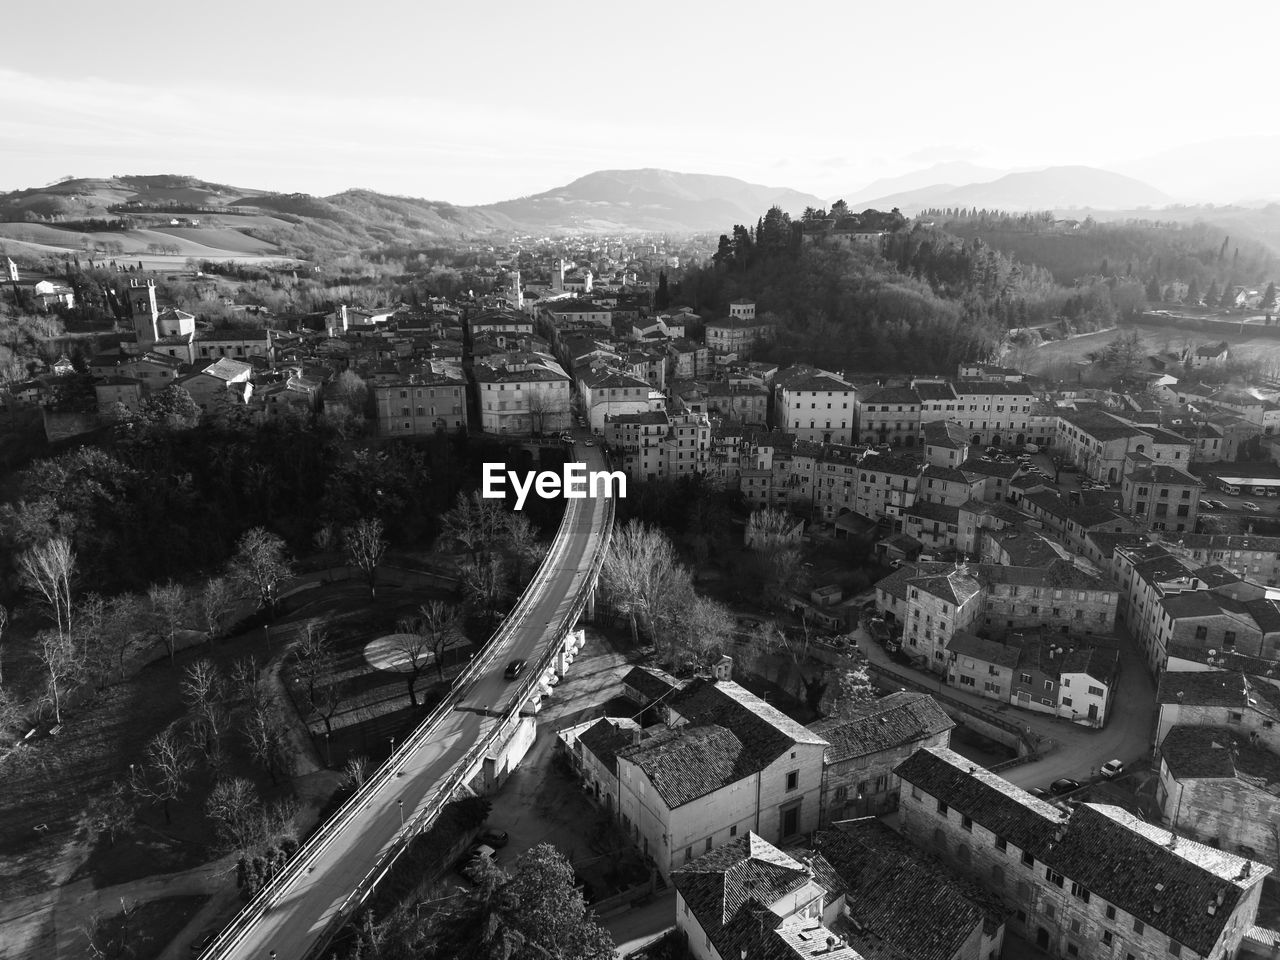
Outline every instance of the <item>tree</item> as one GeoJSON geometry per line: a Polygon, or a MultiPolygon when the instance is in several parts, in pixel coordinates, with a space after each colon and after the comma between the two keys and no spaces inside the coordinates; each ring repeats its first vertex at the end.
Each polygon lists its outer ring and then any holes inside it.
{"type": "Polygon", "coordinates": [[[1197,280],[1193,277],[1188,285],[1188,291],[1186,297],[1186,302],[1191,305],[1198,305],[1200,302],[1200,294],[1197,280]]]}
{"type": "Polygon", "coordinates": [[[181,685],[183,697],[188,709],[192,738],[201,748],[205,756],[215,768],[220,766],[222,738],[229,723],[228,690],[226,679],[214,663],[207,659],[201,659],[188,667],[181,685]]]}
{"type": "Polygon", "coordinates": [[[244,734],[251,756],[268,774],[273,784],[279,784],[279,777],[290,770],[292,759],[284,734],[284,723],[274,706],[266,696],[259,696],[256,702],[251,704],[247,711],[244,723],[244,734]]]}
{"type": "Polygon", "coordinates": [[[366,383],[354,370],[348,369],[342,372],[337,379],[335,386],[337,395],[345,404],[352,416],[364,421],[366,414],[366,409],[369,393],[366,383]]]}
{"type": "Polygon", "coordinates": [[[1103,363],[1121,379],[1129,379],[1141,370],[1145,361],[1143,342],[1139,334],[1135,329],[1126,334],[1119,334],[1105,347],[1103,355],[1103,363]]]}
{"type": "Polygon", "coordinates": [[[172,664],[175,658],[176,635],[188,613],[190,605],[186,589],[183,585],[172,581],[162,585],[152,585],[148,591],[148,596],[152,621],[161,638],[164,642],[172,664]]]}
{"type": "Polygon", "coordinates": [[[370,765],[368,757],[361,755],[349,756],[343,768],[342,775],[343,785],[352,790],[356,791],[363,787],[369,776],[370,770],[370,765]]]}
{"type": "Polygon", "coordinates": [[[548,419],[558,423],[568,411],[568,402],[561,397],[541,389],[531,389],[528,393],[528,407],[530,418],[530,428],[534,435],[541,435],[547,432],[548,419]]]}
{"type": "Polygon", "coordinates": [[[601,578],[611,603],[618,612],[626,615],[629,620],[633,642],[639,643],[639,625],[644,622],[651,638],[655,638],[652,622],[653,605],[664,587],[674,579],[678,568],[674,548],[666,535],[656,528],[648,527],[633,519],[615,533],[601,570],[601,578]]]}
{"type": "Polygon", "coordinates": [[[530,562],[540,559],[546,547],[539,542],[537,532],[533,525],[523,513],[511,512],[506,518],[504,541],[507,547],[516,560],[515,578],[519,586],[523,587],[526,565],[530,562]]]}
{"type": "Polygon", "coordinates": [[[248,852],[254,850],[262,841],[261,831],[263,809],[256,789],[251,781],[237,777],[218,781],[210,792],[205,807],[205,813],[214,824],[220,847],[227,852],[248,852]]]}
{"type": "Polygon", "coordinates": [[[1160,286],[1158,278],[1153,276],[1146,286],[1145,291],[1147,300],[1152,303],[1158,302],[1162,299],[1160,286]]]}
{"type": "Polygon", "coordinates": [[[89,828],[92,836],[106,836],[109,847],[113,847],[118,837],[131,833],[136,824],[137,814],[136,802],[131,785],[122,781],[115,781],[105,793],[96,794],[90,801],[86,814],[89,828]]]}
{"type": "Polygon", "coordinates": [[[800,580],[802,571],[802,555],[794,536],[798,521],[788,512],[766,508],[752,513],[748,520],[746,540],[760,564],[759,574],[765,596],[776,606],[785,606],[790,593],[800,580]]]}
{"type": "Polygon", "coordinates": [[[161,389],[148,394],[143,399],[139,407],[139,414],[142,420],[151,425],[168,430],[185,430],[193,428],[199,424],[202,412],[188,391],[174,383],[161,389]]]}
{"type": "Polygon", "coordinates": [[[464,563],[460,571],[465,595],[480,617],[490,622],[496,621],[502,614],[503,601],[507,596],[507,579],[504,572],[504,565],[501,557],[491,556],[486,559],[464,563]]]}
{"type": "Polygon", "coordinates": [[[855,666],[839,670],[836,679],[836,688],[832,701],[829,715],[848,718],[855,715],[860,708],[876,700],[876,692],[866,663],[855,666]]]}
{"type": "Polygon", "coordinates": [[[1261,302],[1258,307],[1265,311],[1269,310],[1275,305],[1276,299],[1276,287],[1274,282],[1269,282],[1266,288],[1261,302]]]}
{"type": "Polygon", "coordinates": [[[418,611],[419,617],[414,621],[415,630],[424,637],[436,664],[439,678],[443,680],[443,661],[446,651],[453,645],[464,639],[460,626],[460,612],[457,607],[438,600],[431,600],[419,606],[418,611]]]}
{"type": "Polygon", "coordinates": [[[72,636],[49,631],[42,631],[38,638],[37,654],[46,672],[46,696],[53,709],[55,723],[62,723],[61,708],[65,687],[70,687],[79,680],[83,673],[84,665],[82,653],[72,636]]]}
{"type": "Polygon", "coordinates": [[[7,742],[14,738],[16,732],[26,719],[26,711],[21,701],[10,691],[0,686],[0,743],[7,742]]]}
{"type": "Polygon", "coordinates": [[[572,864],[550,844],[539,844],[518,857],[511,875],[493,866],[476,872],[477,885],[461,898],[448,898],[429,919],[429,947],[413,955],[438,960],[551,960],[613,960],[615,946],[611,937],[587,906],[577,885],[572,864]]]}
{"type": "Polygon", "coordinates": [[[670,293],[668,285],[668,279],[665,271],[660,271],[654,298],[654,309],[660,311],[667,309],[670,305],[671,301],[670,293]]]}
{"type": "Polygon", "coordinates": [[[220,638],[224,630],[224,619],[231,610],[235,601],[235,593],[231,582],[225,577],[214,576],[207,579],[198,597],[198,608],[201,622],[205,630],[208,643],[212,647],[214,640],[220,638]]]}
{"type": "Polygon", "coordinates": [[[499,501],[482,497],[478,491],[469,496],[459,492],[454,507],[441,517],[441,536],[460,542],[471,553],[474,560],[480,553],[487,551],[506,525],[504,513],[499,501]]]}
{"type": "Polygon", "coordinates": [[[18,555],[17,562],[20,583],[42,599],[54,623],[59,636],[64,637],[70,633],[72,622],[72,609],[71,582],[75,572],[76,557],[67,538],[58,536],[33,545],[18,555]]]}
{"type": "Polygon", "coordinates": [[[406,676],[406,682],[412,707],[419,707],[416,692],[416,683],[431,656],[431,644],[428,638],[423,632],[423,618],[402,618],[397,625],[397,630],[391,648],[403,665],[402,669],[406,676]]]}
{"type": "Polygon", "coordinates": [[[79,929],[86,939],[87,956],[92,960],[128,960],[137,956],[140,949],[145,949],[149,942],[144,933],[137,929],[136,915],[139,903],[120,898],[121,912],[110,917],[102,911],[94,911],[79,929]]]}
{"type": "Polygon", "coordinates": [[[189,775],[194,765],[189,746],[185,738],[180,735],[178,724],[175,722],[152,738],[147,747],[145,760],[140,773],[136,771],[132,786],[137,795],[161,802],[166,823],[171,823],[170,802],[179,799],[186,789],[189,775]]]}
{"type": "Polygon", "coordinates": [[[377,567],[386,551],[388,544],[384,534],[383,523],[378,517],[361,519],[343,531],[343,543],[348,562],[363,572],[369,584],[370,600],[375,598],[377,567]]]}
{"type": "Polygon", "coordinates": [[[229,573],[232,578],[244,582],[258,592],[261,604],[272,618],[275,616],[277,592],[280,582],[291,574],[291,566],[286,557],[284,539],[262,527],[254,527],[246,532],[238,542],[236,552],[229,564],[229,573]]]}

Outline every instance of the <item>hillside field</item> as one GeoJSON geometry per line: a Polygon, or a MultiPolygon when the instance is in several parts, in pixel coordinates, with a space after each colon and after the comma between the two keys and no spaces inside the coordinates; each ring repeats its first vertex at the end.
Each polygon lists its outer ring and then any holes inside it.
{"type": "Polygon", "coordinates": [[[1056,365],[1089,359],[1088,355],[1102,350],[1119,334],[1136,330],[1142,338],[1144,351],[1151,354],[1179,350],[1185,346],[1197,346],[1222,340],[1229,342],[1232,356],[1242,361],[1280,362],[1280,339],[1250,334],[1247,327],[1243,333],[1235,331],[1213,335],[1195,330],[1138,323],[1121,325],[1119,329],[1086,335],[1070,340],[1046,343],[1037,349],[1031,361],[1031,372],[1038,372],[1056,365]]]}

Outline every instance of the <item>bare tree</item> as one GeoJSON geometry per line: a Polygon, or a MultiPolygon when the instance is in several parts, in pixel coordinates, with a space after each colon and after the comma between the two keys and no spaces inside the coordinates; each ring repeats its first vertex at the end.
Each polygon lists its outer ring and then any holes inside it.
{"type": "Polygon", "coordinates": [[[291,566],[286,557],[284,539],[262,527],[255,527],[246,532],[238,543],[236,552],[229,565],[229,572],[233,578],[244,582],[257,591],[261,603],[271,617],[275,616],[277,592],[280,582],[291,574],[291,566]]]}
{"type": "Polygon", "coordinates": [[[75,555],[68,540],[64,537],[55,537],[29,547],[18,555],[17,562],[20,582],[26,588],[39,595],[47,607],[60,637],[66,637],[71,630],[72,612],[71,581],[75,571],[75,555]]]}
{"type": "Polygon", "coordinates": [[[278,784],[281,775],[287,775],[291,768],[292,760],[284,734],[284,725],[273,704],[264,696],[248,708],[244,723],[244,734],[252,757],[268,774],[273,784],[278,784]]]}
{"type": "Polygon", "coordinates": [[[181,736],[176,722],[152,738],[147,747],[146,756],[141,773],[135,771],[133,787],[136,795],[161,802],[166,822],[171,823],[170,803],[180,797],[186,789],[188,778],[194,765],[187,740],[181,736]]]}
{"type": "Polygon", "coordinates": [[[188,613],[190,608],[190,601],[184,585],[172,581],[162,585],[152,585],[148,591],[152,619],[157,631],[164,642],[172,664],[175,659],[176,635],[188,613]]]}
{"type": "Polygon", "coordinates": [[[62,723],[61,709],[65,686],[68,692],[81,677],[84,667],[82,653],[71,636],[43,630],[38,638],[39,642],[37,653],[46,673],[46,695],[53,708],[55,723],[62,723]]]}
{"type": "Polygon", "coordinates": [[[506,516],[504,542],[516,560],[515,576],[519,585],[523,586],[526,564],[539,560],[545,551],[545,546],[540,542],[535,528],[524,514],[514,512],[506,516]]]}
{"type": "Polygon", "coordinates": [[[376,518],[361,518],[357,523],[343,531],[343,545],[348,562],[362,571],[367,579],[371,599],[375,598],[377,568],[388,546],[382,521],[376,518]]]}
{"type": "Polygon", "coordinates": [[[0,742],[5,742],[12,739],[18,729],[24,722],[26,718],[26,711],[21,701],[11,692],[0,686],[0,742]]]}
{"type": "Polygon", "coordinates": [[[531,430],[536,434],[545,433],[548,420],[558,422],[561,416],[568,413],[568,405],[565,399],[535,389],[528,392],[528,406],[531,430]]]}
{"type": "Polygon", "coordinates": [[[218,781],[210,792],[205,807],[206,816],[214,823],[221,847],[227,852],[251,851],[262,844],[263,809],[257,790],[250,781],[238,777],[218,781]]]}
{"type": "Polygon", "coordinates": [[[121,912],[110,916],[103,911],[94,911],[79,929],[86,939],[87,956],[92,960],[127,960],[137,955],[139,947],[145,946],[144,935],[136,929],[135,916],[138,910],[138,903],[121,898],[121,912]]]}
{"type": "Polygon", "coordinates": [[[492,624],[502,615],[500,609],[507,594],[507,582],[501,557],[491,556],[486,559],[464,564],[461,569],[463,587],[469,601],[477,612],[492,624]]]}
{"type": "Polygon", "coordinates": [[[370,764],[368,758],[363,755],[349,756],[343,769],[343,784],[354,790],[359,790],[368,779],[370,771],[370,764]]]}
{"type": "Polygon", "coordinates": [[[332,719],[340,707],[346,695],[347,686],[336,677],[336,650],[327,631],[315,629],[314,624],[308,624],[306,632],[293,649],[294,665],[294,676],[302,686],[310,710],[321,718],[325,725],[326,736],[332,735],[332,719]]]}
{"type": "Polygon", "coordinates": [[[115,665],[112,648],[108,640],[110,612],[109,602],[98,593],[92,592],[85,595],[76,607],[76,640],[83,652],[87,676],[98,690],[104,689],[110,681],[115,665]]]}
{"type": "Polygon", "coordinates": [[[499,501],[483,498],[478,491],[469,497],[459,492],[453,508],[441,517],[442,535],[462,543],[472,555],[473,560],[482,553],[487,553],[491,545],[499,538],[506,526],[505,512],[499,501]]]}
{"type": "Polygon", "coordinates": [[[423,632],[423,621],[418,618],[403,618],[398,622],[397,631],[391,649],[405,665],[406,682],[411,704],[415,708],[419,705],[416,692],[416,683],[432,655],[432,646],[430,640],[423,632]]]}
{"type": "Polygon", "coordinates": [[[876,700],[876,691],[871,679],[867,664],[863,663],[855,666],[839,670],[835,679],[835,689],[831,702],[831,708],[829,715],[848,718],[855,715],[860,708],[876,700]]]}
{"type": "Polygon", "coordinates": [[[188,709],[192,740],[199,745],[205,756],[216,769],[220,764],[222,739],[229,724],[228,695],[227,681],[214,663],[207,659],[201,659],[188,667],[181,685],[183,697],[188,709]]]}
{"type": "Polygon", "coordinates": [[[802,568],[802,556],[794,535],[798,521],[786,512],[766,508],[754,512],[748,520],[746,540],[762,566],[760,573],[765,593],[775,605],[785,605],[787,597],[799,581],[802,568]]]}
{"type": "Polygon", "coordinates": [[[9,620],[9,611],[2,605],[0,605],[0,683],[3,682],[4,641],[4,636],[9,620]]]}
{"type": "Polygon", "coordinates": [[[601,571],[602,580],[613,607],[629,619],[633,641],[639,643],[639,627],[642,622],[653,638],[653,605],[659,601],[662,590],[669,587],[675,576],[678,565],[673,547],[666,535],[656,528],[647,527],[634,519],[615,533],[601,571]]]}
{"type": "Polygon", "coordinates": [[[463,635],[460,626],[460,612],[457,607],[438,600],[433,600],[418,606],[419,617],[416,622],[417,629],[425,637],[436,664],[439,678],[443,680],[443,659],[449,647],[463,640],[463,635]]]}
{"type": "Polygon", "coordinates": [[[235,600],[235,592],[231,583],[226,577],[209,577],[198,596],[198,605],[201,622],[205,630],[209,645],[212,646],[215,640],[221,637],[225,629],[224,620],[231,610],[235,600]]]}

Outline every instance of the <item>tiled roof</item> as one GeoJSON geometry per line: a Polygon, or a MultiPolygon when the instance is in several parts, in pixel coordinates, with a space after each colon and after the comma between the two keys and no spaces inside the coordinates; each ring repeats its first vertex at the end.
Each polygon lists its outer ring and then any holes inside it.
{"type": "Polygon", "coordinates": [[[1223,727],[1177,724],[1170,728],[1159,746],[1160,754],[1175,778],[1235,778],[1236,769],[1232,753],[1233,744],[1238,744],[1240,732],[1223,727]]]}
{"type": "Polygon", "coordinates": [[[669,700],[670,705],[688,723],[721,723],[741,730],[761,748],[781,752],[784,747],[795,743],[826,744],[822,738],[735,682],[696,679],[669,700]]]}
{"type": "Polygon", "coordinates": [[[625,718],[602,718],[578,736],[579,741],[585,749],[590,751],[613,776],[617,777],[617,754],[618,750],[633,743],[634,736],[640,729],[639,725],[633,720],[625,718]]]}
{"type": "Polygon", "coordinates": [[[1157,695],[1157,702],[1161,704],[1176,704],[1190,706],[1238,707],[1247,704],[1247,687],[1244,673],[1236,671],[1166,671],[1161,675],[1157,695]]]}
{"type": "Polygon", "coordinates": [[[963,657],[969,657],[979,661],[1009,668],[1017,666],[1021,651],[1019,646],[1000,643],[996,641],[983,638],[966,631],[956,631],[947,642],[946,649],[950,652],[963,657]]]}
{"type": "Polygon", "coordinates": [[[913,404],[917,405],[921,402],[919,394],[913,389],[906,387],[882,387],[871,392],[860,401],[863,404],[913,404]]]}
{"type": "Polygon", "coordinates": [[[921,401],[931,402],[954,401],[956,397],[956,392],[949,383],[937,383],[916,381],[912,387],[921,401]]]}
{"type": "Polygon", "coordinates": [[[853,946],[874,957],[879,942],[889,949],[888,955],[919,960],[949,960],[958,955],[976,928],[983,926],[989,914],[1002,921],[1003,910],[996,901],[917,850],[881,822],[868,818],[816,833],[813,844],[847,886],[846,903],[850,909],[853,946]]]}
{"type": "Polygon", "coordinates": [[[943,801],[1019,848],[1041,858],[1054,829],[1065,815],[1060,809],[1026,792],[948,748],[929,747],[920,750],[897,766],[894,772],[905,781],[943,801]]]}
{"type": "Polygon", "coordinates": [[[1020,464],[1003,462],[992,460],[985,461],[978,457],[972,456],[960,465],[959,469],[963,472],[985,476],[1009,479],[1018,473],[1022,468],[1020,464]]]}
{"type": "Polygon", "coordinates": [[[635,666],[624,675],[622,682],[624,688],[630,688],[635,690],[650,701],[656,700],[669,693],[680,685],[679,681],[662,671],[640,666],[635,666]]]}
{"type": "Polygon", "coordinates": [[[959,507],[922,500],[917,500],[915,504],[905,512],[905,516],[918,518],[922,520],[935,521],[953,525],[958,523],[959,507]]]}
{"type": "Polygon", "coordinates": [[[851,717],[830,717],[811,724],[810,729],[831,743],[824,758],[827,764],[898,748],[906,744],[931,737],[953,728],[956,724],[929,695],[917,692],[901,692],[891,694],[861,708],[851,717]]]}

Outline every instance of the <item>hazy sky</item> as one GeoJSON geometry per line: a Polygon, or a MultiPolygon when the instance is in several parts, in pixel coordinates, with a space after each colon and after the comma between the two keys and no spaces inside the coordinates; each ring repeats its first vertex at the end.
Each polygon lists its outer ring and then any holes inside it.
{"type": "Polygon", "coordinates": [[[640,4],[544,2],[272,3],[266,0],[138,7],[64,0],[55,5],[5,4],[0,29],[9,39],[0,58],[0,189],[39,186],[65,175],[182,173],[241,186],[328,194],[353,186],[464,203],[490,202],[548,189],[600,168],[653,167],[729,175],[829,196],[857,191],[871,180],[958,158],[1001,169],[1081,162],[1112,167],[1183,144],[1227,135],[1280,133],[1270,43],[1280,24],[1280,4],[1260,2],[935,2],[652,0],[640,4]]]}

